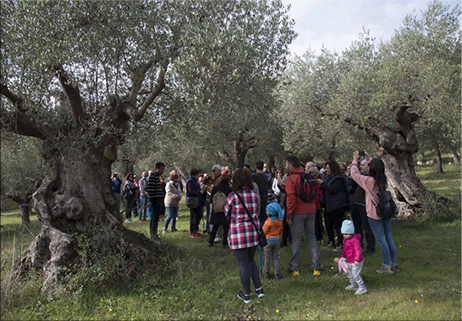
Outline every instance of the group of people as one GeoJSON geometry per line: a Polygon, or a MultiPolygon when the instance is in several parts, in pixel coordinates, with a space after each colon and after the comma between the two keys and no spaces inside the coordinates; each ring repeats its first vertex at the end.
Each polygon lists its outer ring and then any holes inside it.
{"type": "MultiPolygon", "coordinates": [[[[213,246],[217,241],[217,234],[221,228],[223,246],[233,251],[238,262],[242,287],[237,296],[246,303],[250,302],[250,285],[252,279],[257,297],[263,297],[264,293],[257,266],[254,259],[259,243],[259,233],[265,233],[268,243],[264,248],[265,257],[264,272],[265,279],[273,276],[270,272],[271,262],[274,266],[274,278],[279,279],[283,277],[279,260],[279,248],[286,246],[291,242],[291,256],[288,266],[289,275],[300,276],[301,249],[302,235],[305,235],[313,276],[318,277],[322,275],[321,257],[318,244],[323,242],[324,229],[329,240],[325,246],[343,254],[337,261],[348,274],[350,285],[345,288],[360,294],[368,292],[360,275],[363,265],[363,256],[374,253],[377,240],[382,256],[382,267],[375,272],[382,274],[392,274],[399,271],[396,249],[391,233],[391,219],[382,219],[377,216],[378,189],[385,189],[387,183],[384,164],[380,159],[371,159],[365,151],[364,158],[359,163],[360,153],[355,151],[351,163],[341,165],[332,160],[319,167],[313,161],[302,164],[296,156],[290,156],[285,161],[285,175],[281,168],[271,167],[260,161],[255,164],[255,173],[247,165],[232,172],[216,164],[212,168],[212,176],[205,175],[198,169],[191,169],[189,178],[186,183],[186,202],[190,212],[190,225],[189,236],[193,238],[204,237],[203,233],[209,233],[207,246],[213,246]],[[307,184],[307,177],[312,180],[309,185],[315,196],[311,199],[302,198],[303,184],[307,184]],[[205,211],[206,217],[202,232],[199,227],[205,211]],[[366,240],[366,250],[362,254],[363,234],[366,240]]],[[[168,214],[163,231],[167,231],[170,221],[172,232],[176,232],[175,223],[182,194],[182,187],[177,173],[173,170],[164,184],[160,179],[165,167],[164,163],[157,163],[155,172],[149,173],[138,182],[139,195],[144,195],[144,202],[140,197],[139,220],[143,220],[142,211],[148,201],[152,210],[150,229],[152,239],[157,237],[157,224],[162,207],[166,208],[168,214]]]]}

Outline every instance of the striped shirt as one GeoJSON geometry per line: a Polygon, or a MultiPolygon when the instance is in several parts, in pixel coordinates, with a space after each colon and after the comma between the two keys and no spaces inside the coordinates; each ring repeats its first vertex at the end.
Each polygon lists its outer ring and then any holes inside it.
{"type": "MultiPolygon", "coordinates": [[[[257,232],[235,192],[233,192],[228,195],[227,202],[225,205],[225,212],[229,219],[230,225],[228,236],[228,244],[231,250],[253,247],[259,244],[257,232]]],[[[258,203],[259,199],[257,195],[253,190],[248,189],[245,189],[237,191],[241,197],[250,213],[258,229],[260,229],[260,223],[258,217],[258,203]]]]}
{"type": "Polygon", "coordinates": [[[148,180],[146,188],[146,190],[150,199],[157,198],[164,198],[165,192],[163,184],[160,182],[159,175],[157,172],[153,172],[155,173],[152,173],[148,180]]]}

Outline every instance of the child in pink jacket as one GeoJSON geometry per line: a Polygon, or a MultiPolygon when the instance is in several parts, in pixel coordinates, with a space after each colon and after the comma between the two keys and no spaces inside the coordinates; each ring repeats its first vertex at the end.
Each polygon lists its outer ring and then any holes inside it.
{"type": "Polygon", "coordinates": [[[363,262],[362,251],[360,242],[361,238],[361,234],[355,234],[353,222],[349,220],[344,220],[342,224],[341,231],[344,237],[344,246],[342,254],[342,258],[345,258],[348,266],[348,278],[351,284],[344,289],[349,290],[356,290],[355,295],[361,295],[367,292],[364,282],[360,275],[363,266],[363,262]]]}

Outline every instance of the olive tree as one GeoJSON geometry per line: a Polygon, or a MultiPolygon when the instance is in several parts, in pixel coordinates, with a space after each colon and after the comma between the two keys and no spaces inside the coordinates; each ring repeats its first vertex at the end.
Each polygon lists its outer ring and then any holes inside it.
{"type": "MultiPolygon", "coordinates": [[[[71,267],[80,260],[76,235],[85,234],[95,251],[104,256],[108,249],[124,248],[126,259],[149,263],[155,261],[155,244],[142,235],[124,228],[116,199],[109,185],[111,166],[118,157],[118,148],[124,141],[129,130],[149,114],[163,116],[162,96],[166,88],[176,88],[175,77],[168,75],[171,66],[197,70],[201,62],[193,59],[181,60],[182,55],[187,55],[199,45],[194,38],[194,33],[201,30],[205,19],[208,26],[220,32],[206,34],[210,43],[219,44],[224,20],[227,16],[232,23],[225,37],[232,38],[233,29],[239,27],[246,17],[239,8],[246,8],[252,3],[252,15],[267,17],[274,8],[268,7],[264,1],[230,1],[231,5],[213,1],[179,1],[157,0],[132,1],[18,1],[2,1],[1,20],[1,48],[2,58],[0,87],[2,100],[1,113],[2,127],[20,135],[35,137],[42,141],[42,154],[51,168],[50,179],[42,184],[33,196],[34,206],[41,222],[42,230],[30,246],[20,267],[25,268],[30,266],[45,272],[44,287],[51,289],[62,277],[66,267],[71,267]],[[101,241],[102,235],[109,235],[109,240],[101,241]]],[[[206,51],[203,58],[212,56],[217,62],[223,51],[206,51]]],[[[228,56],[231,64],[238,57],[228,56]]],[[[255,70],[256,77],[262,71],[255,70]]],[[[143,264],[134,264],[141,269],[143,264]]],[[[199,68],[210,68],[206,65],[199,68]]]]}

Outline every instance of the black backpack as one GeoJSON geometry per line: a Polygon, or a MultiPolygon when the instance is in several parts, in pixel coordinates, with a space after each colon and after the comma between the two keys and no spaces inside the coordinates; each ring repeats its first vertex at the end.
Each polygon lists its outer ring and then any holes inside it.
{"type": "Polygon", "coordinates": [[[316,193],[317,183],[314,177],[307,173],[303,173],[303,171],[300,175],[301,191],[299,195],[302,201],[307,202],[311,202],[315,200],[316,193]]]}
{"type": "Polygon", "coordinates": [[[388,219],[394,217],[396,214],[396,210],[397,208],[395,203],[390,192],[384,189],[380,189],[378,193],[378,203],[376,207],[377,216],[383,219],[388,219]]]}

